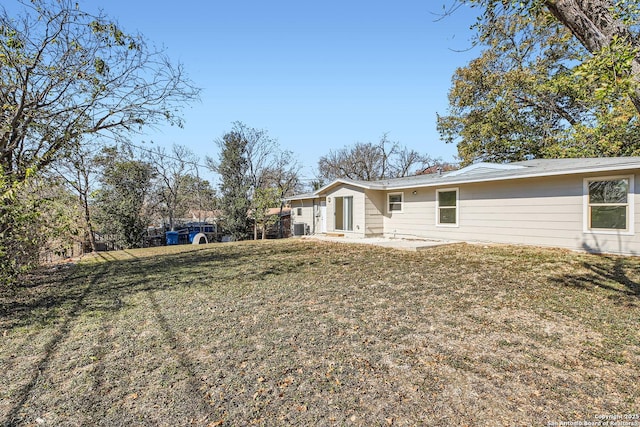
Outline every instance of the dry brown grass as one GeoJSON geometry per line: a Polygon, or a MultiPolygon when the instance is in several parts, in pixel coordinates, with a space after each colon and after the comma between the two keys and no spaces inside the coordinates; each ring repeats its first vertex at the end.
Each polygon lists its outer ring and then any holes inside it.
{"type": "Polygon", "coordinates": [[[52,269],[23,287],[5,292],[0,298],[0,404],[0,422],[6,425],[198,425],[471,425],[548,425],[565,421],[596,421],[607,415],[632,416],[640,412],[640,259],[576,254],[565,251],[518,247],[453,245],[415,253],[365,246],[291,240],[115,252],[71,268],[52,269]]]}

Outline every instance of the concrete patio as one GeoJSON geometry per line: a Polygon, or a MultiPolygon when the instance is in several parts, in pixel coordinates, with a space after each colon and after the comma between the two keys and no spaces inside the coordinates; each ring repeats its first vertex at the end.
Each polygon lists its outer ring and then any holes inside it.
{"type": "Polygon", "coordinates": [[[311,239],[350,244],[358,244],[373,245],[408,251],[418,251],[428,249],[437,246],[455,244],[461,242],[449,241],[415,239],[410,239],[392,238],[378,237],[358,238],[339,236],[330,236],[322,234],[317,235],[301,236],[302,239],[311,239]]]}

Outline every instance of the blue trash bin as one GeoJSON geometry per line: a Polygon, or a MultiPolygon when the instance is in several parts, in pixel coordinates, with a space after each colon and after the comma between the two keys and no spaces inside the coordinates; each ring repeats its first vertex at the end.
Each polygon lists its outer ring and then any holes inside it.
{"type": "Polygon", "coordinates": [[[169,245],[177,245],[178,243],[178,239],[179,233],[176,231],[169,231],[165,233],[166,235],[166,244],[169,245]]]}

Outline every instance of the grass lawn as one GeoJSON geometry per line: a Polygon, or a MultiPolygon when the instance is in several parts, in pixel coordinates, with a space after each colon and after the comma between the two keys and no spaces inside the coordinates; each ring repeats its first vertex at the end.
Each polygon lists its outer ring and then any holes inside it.
{"type": "Polygon", "coordinates": [[[291,240],[172,247],[104,253],[77,266],[44,270],[21,286],[0,293],[0,425],[111,426],[162,425],[166,426],[269,425],[442,426],[551,425],[563,422],[606,421],[608,417],[640,423],[640,396],[640,258],[594,256],[565,251],[506,246],[450,245],[413,253],[375,247],[291,240]]]}

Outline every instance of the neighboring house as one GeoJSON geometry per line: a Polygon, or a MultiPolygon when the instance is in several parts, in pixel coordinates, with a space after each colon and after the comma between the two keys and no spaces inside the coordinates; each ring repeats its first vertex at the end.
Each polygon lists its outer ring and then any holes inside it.
{"type": "Polygon", "coordinates": [[[354,237],[371,237],[375,236],[534,245],[566,248],[601,253],[640,255],[640,196],[635,195],[640,183],[640,157],[617,158],[543,159],[504,164],[477,163],[455,171],[377,181],[358,181],[338,179],[314,192],[290,197],[294,234],[328,233],[354,237]]]}
{"type": "Polygon", "coordinates": [[[271,208],[267,210],[267,217],[274,217],[279,218],[271,221],[266,231],[266,238],[273,239],[282,237],[286,238],[291,236],[291,211],[290,207],[283,207],[282,209],[278,207],[279,208],[271,208]]]}

